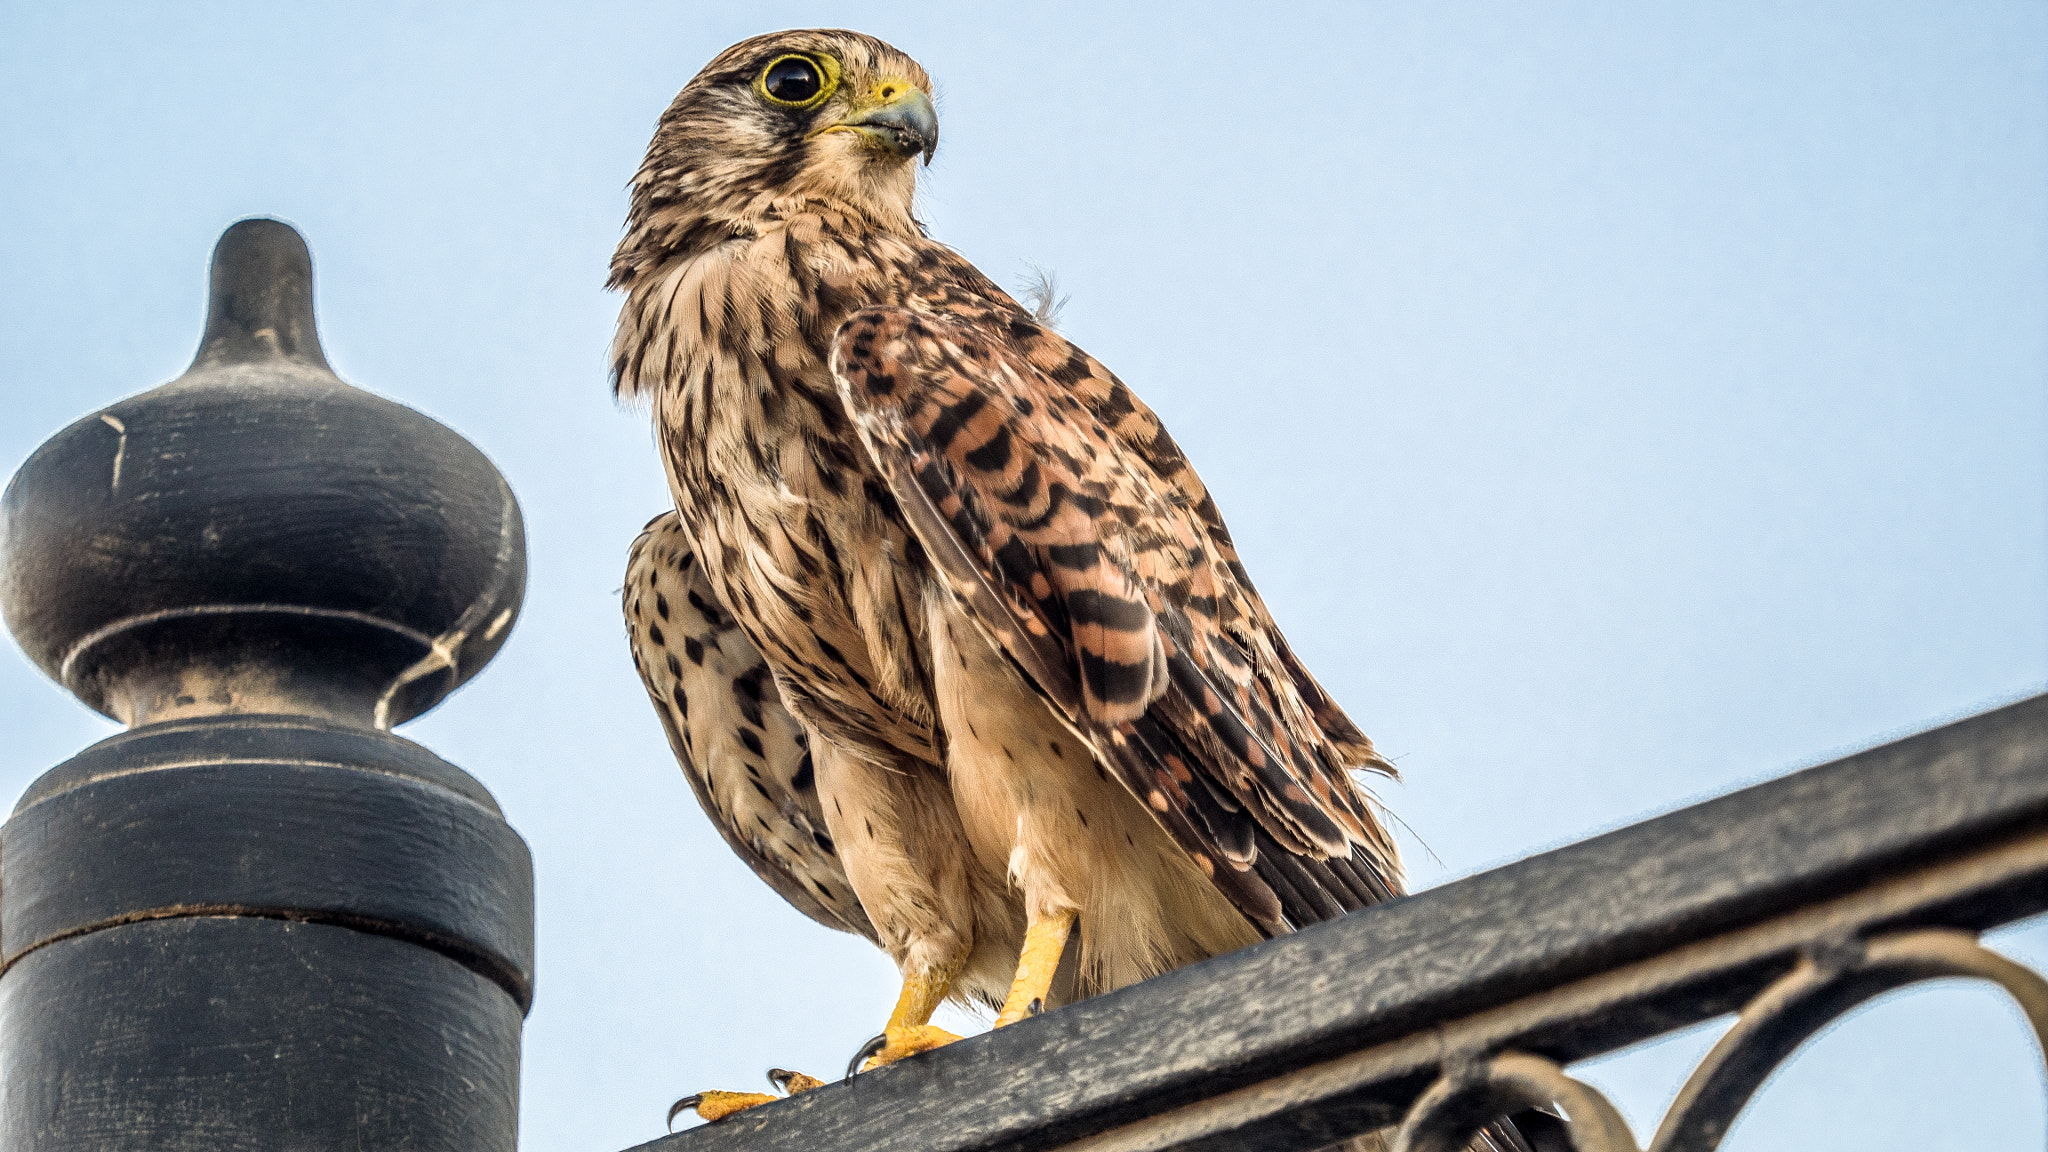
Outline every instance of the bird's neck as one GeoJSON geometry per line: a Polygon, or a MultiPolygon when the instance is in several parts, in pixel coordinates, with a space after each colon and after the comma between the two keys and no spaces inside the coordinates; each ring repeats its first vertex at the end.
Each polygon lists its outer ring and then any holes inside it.
{"type": "Polygon", "coordinates": [[[796,378],[824,372],[830,335],[847,313],[860,306],[900,303],[902,287],[887,271],[913,261],[912,250],[932,243],[919,232],[876,228],[871,220],[831,201],[783,201],[745,220],[710,225],[676,220],[677,234],[696,238],[690,243],[641,253],[630,278],[613,282],[627,290],[613,347],[614,388],[622,399],[652,398],[672,391],[703,391],[711,387],[703,368],[725,355],[755,356],[772,346],[777,388],[804,383],[796,378]]]}
{"type": "Polygon", "coordinates": [[[888,201],[800,192],[792,194],[724,200],[692,197],[637,202],[627,222],[626,234],[615,252],[607,287],[614,290],[629,289],[644,277],[688,263],[732,241],[749,240],[787,228],[794,221],[807,216],[838,221],[853,231],[891,235],[917,241],[927,237],[923,224],[905,206],[888,201]]]}

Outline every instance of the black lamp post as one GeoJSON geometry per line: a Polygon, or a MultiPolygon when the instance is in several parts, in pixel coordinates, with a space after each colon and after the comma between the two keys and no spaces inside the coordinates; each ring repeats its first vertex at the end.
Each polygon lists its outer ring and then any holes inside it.
{"type": "Polygon", "coordinates": [[[388,729],[431,708],[492,658],[507,637],[524,593],[524,539],[518,504],[492,464],[460,435],[412,410],[346,385],[329,370],[315,333],[309,253],[295,230],[273,220],[243,220],[224,233],[214,255],[210,312],[199,354],[182,378],[84,417],[40,447],[0,497],[0,609],[28,656],[84,702],[130,727],[43,775],[0,829],[0,1147],[16,1152],[120,1148],[512,1150],[515,1146],[520,1029],[534,986],[531,858],[487,791],[465,772],[388,729]]]}

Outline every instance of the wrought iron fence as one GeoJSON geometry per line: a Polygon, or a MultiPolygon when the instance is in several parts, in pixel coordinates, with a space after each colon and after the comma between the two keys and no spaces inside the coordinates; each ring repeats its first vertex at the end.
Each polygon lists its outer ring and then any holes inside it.
{"type": "Polygon", "coordinates": [[[1707,1152],[1717,1146],[1752,1092],[1803,1040],[1866,999],[1917,981],[1956,976],[1987,980],[2010,992],[2048,1046],[2048,982],[1978,943],[1977,934],[2048,908],[2048,696],[2039,696],[1231,954],[904,1062],[644,1145],[639,1152],[738,1152],[792,1147],[814,1152],[1307,1152],[1368,1131],[1390,1129],[1395,1152],[1455,1152],[1492,1117],[1555,1101],[1573,1123],[1531,1136],[1542,1151],[1637,1152],[1638,1145],[1609,1100],[1563,1071],[1570,1064],[1734,1011],[1740,1018],[1688,1080],[1648,1147],[1651,1152],[1707,1152]]]}

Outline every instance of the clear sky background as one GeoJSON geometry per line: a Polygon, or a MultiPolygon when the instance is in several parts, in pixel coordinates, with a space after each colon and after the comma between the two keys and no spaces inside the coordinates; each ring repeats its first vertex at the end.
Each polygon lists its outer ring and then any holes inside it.
{"type": "MultiPolygon", "coordinates": [[[[523,619],[494,668],[407,733],[481,777],[535,850],[541,975],[525,1043],[524,1145],[535,1152],[611,1152],[656,1136],[669,1101],[701,1087],[754,1088],[770,1064],[830,1073],[882,1022],[896,990],[884,957],[789,910],[728,853],[692,800],[629,666],[615,602],[627,541],[667,500],[643,416],[613,408],[603,362],[617,301],[600,290],[632,174],[660,109],[707,58],[741,37],[785,26],[850,25],[895,42],[936,76],[945,136],[923,200],[932,231],[1005,283],[1043,264],[1072,296],[1063,327],[1151,400],[1201,468],[1294,646],[1407,776],[1383,793],[1430,850],[1407,844],[1415,882],[1427,886],[2048,687],[2048,5],[2025,3],[1764,3],[930,4],[57,5],[5,0],[0,15],[0,467],[8,471],[69,420],[181,373],[199,337],[209,246],[235,218],[270,213],[300,226],[313,248],[325,348],[342,376],[449,422],[493,456],[525,503],[533,574],[523,619]]],[[[1758,1098],[1728,1150],[2040,1150],[2044,1084],[2016,1014],[1985,990],[1943,988],[1885,1001],[1831,1032],[1758,1098]]],[[[7,797],[110,729],[16,655],[0,654],[0,791],[7,797]]],[[[1581,1069],[1616,1095],[1645,1136],[1713,1028],[1581,1069]]],[[[2048,963],[2048,930],[2016,929],[1997,945],[2048,963]]]]}

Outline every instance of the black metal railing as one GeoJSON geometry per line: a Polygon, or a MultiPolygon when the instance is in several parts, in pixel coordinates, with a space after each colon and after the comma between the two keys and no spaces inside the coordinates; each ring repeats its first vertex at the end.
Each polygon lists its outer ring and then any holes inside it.
{"type": "Polygon", "coordinates": [[[1653,1152],[1713,1150],[1751,1094],[1802,1041],[1865,999],[1906,984],[1950,975],[1985,979],[2009,991],[2048,1045],[2048,982],[1977,944],[1977,933],[2048,909],[2048,695],[2040,696],[1302,931],[912,1059],[647,1144],[641,1152],[735,1152],[797,1147],[812,1152],[1168,1152],[1308,1152],[1368,1131],[1388,1130],[1394,1152],[1455,1152],[1491,1118],[1555,1101],[1574,1123],[1538,1142],[1588,1152],[1635,1152],[1638,1146],[1611,1104],[1564,1066],[1734,1011],[1740,1018],[1687,1083],[1648,1148],[1653,1152]]]}

